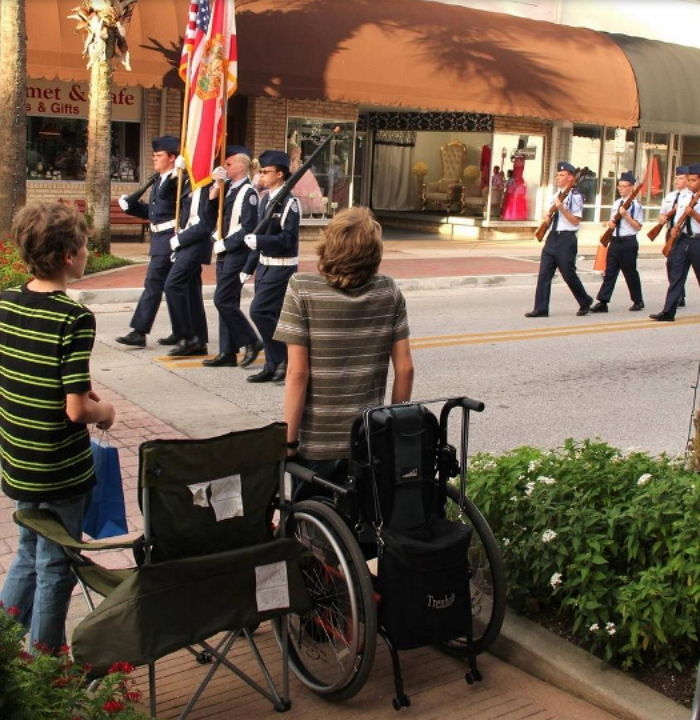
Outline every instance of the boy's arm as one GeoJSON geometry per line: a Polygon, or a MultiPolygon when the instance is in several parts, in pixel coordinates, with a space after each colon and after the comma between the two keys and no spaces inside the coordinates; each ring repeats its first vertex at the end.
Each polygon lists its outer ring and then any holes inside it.
{"type": "Polygon", "coordinates": [[[394,378],[392,390],[392,404],[410,401],[414,375],[414,367],[410,347],[409,339],[405,338],[394,342],[391,352],[391,358],[394,371],[394,378]]]}
{"type": "Polygon", "coordinates": [[[70,420],[75,423],[86,424],[97,424],[99,429],[108,430],[112,425],[115,418],[115,409],[111,402],[104,401],[92,390],[85,393],[68,393],[66,396],[66,413],[70,420]]]}
{"type": "MultiPolygon", "coordinates": [[[[284,399],[284,419],[287,424],[287,442],[293,442],[298,440],[299,429],[305,406],[309,375],[308,347],[301,345],[288,344],[288,361],[284,399]]],[[[292,451],[287,454],[294,454],[292,451]]]]}

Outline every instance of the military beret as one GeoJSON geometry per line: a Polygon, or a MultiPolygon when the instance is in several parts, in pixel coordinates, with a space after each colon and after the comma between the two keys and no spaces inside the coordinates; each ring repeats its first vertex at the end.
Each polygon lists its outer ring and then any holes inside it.
{"type": "Polygon", "coordinates": [[[241,154],[245,155],[249,158],[252,158],[252,152],[244,146],[240,145],[228,145],[226,148],[226,158],[234,155],[241,154]]]}
{"type": "Polygon", "coordinates": [[[622,182],[627,182],[633,185],[636,183],[636,179],[633,173],[629,171],[622,172],[618,180],[622,182]]]}
{"type": "Polygon", "coordinates": [[[154,152],[166,152],[170,154],[178,154],[179,152],[180,141],[178,137],[167,135],[163,136],[152,139],[152,147],[154,152]]]}
{"type": "Polygon", "coordinates": [[[681,175],[687,175],[689,171],[689,170],[688,166],[682,165],[677,167],[676,166],[675,173],[676,176],[681,175]]]}
{"type": "Polygon", "coordinates": [[[287,153],[275,150],[266,150],[260,155],[259,160],[261,167],[264,167],[272,165],[282,168],[288,169],[290,165],[290,159],[287,153]]]}
{"type": "Polygon", "coordinates": [[[557,172],[565,171],[575,175],[575,171],[576,172],[575,168],[571,163],[563,161],[557,162],[557,172]]]}
{"type": "Polygon", "coordinates": [[[696,175],[700,176],[700,163],[693,163],[688,166],[688,174],[691,175],[696,175]]]}

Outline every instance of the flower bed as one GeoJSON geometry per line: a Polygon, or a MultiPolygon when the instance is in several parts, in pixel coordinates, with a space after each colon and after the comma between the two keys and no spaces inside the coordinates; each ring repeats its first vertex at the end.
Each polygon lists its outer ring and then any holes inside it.
{"type": "Polygon", "coordinates": [[[700,491],[697,474],[678,461],[637,452],[624,453],[600,441],[570,441],[550,452],[524,446],[499,457],[482,454],[474,457],[469,476],[469,494],[487,518],[500,543],[506,566],[509,602],[518,612],[566,619],[573,640],[624,669],[652,666],[681,669],[693,665],[697,660],[700,587],[700,546],[696,524],[700,513],[700,491]]]}

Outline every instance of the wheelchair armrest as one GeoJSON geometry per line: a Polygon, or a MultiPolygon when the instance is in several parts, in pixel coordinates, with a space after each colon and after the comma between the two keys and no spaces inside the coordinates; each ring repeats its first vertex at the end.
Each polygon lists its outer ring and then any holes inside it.
{"type": "Polygon", "coordinates": [[[85,542],[77,541],[70,535],[58,516],[46,509],[27,509],[16,511],[13,515],[14,521],[19,525],[29,529],[46,538],[62,546],[75,551],[96,551],[133,548],[133,540],[118,542],[103,542],[97,541],[85,542]]]}

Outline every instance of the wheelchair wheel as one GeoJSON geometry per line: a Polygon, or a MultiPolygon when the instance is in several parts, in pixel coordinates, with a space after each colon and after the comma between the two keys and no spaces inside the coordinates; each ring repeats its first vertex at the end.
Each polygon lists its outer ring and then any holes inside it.
{"type": "MultiPolygon", "coordinates": [[[[466,497],[462,506],[459,510],[459,518],[473,529],[469,552],[470,580],[474,642],[474,653],[479,654],[488,649],[498,636],[504,619],[506,605],[505,594],[505,574],[503,562],[497,542],[486,520],[473,502],[466,497]]],[[[440,648],[449,654],[460,656],[467,656],[466,638],[458,638],[440,643],[440,648]]],[[[446,508],[448,517],[453,517],[459,501],[459,489],[449,484],[446,489],[448,498],[446,508]]]]}
{"type": "Polygon", "coordinates": [[[292,615],[287,617],[289,633],[289,659],[292,670],[305,685],[328,700],[341,701],[354,696],[365,684],[374,661],[377,633],[377,612],[371,576],[354,536],[338,513],[324,504],[310,500],[294,504],[293,514],[296,538],[309,550],[309,557],[303,561],[302,570],[312,601],[312,609],[302,616],[292,615]]]}

